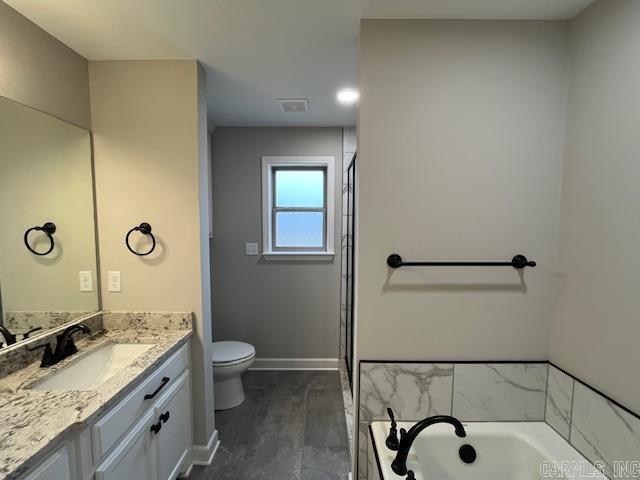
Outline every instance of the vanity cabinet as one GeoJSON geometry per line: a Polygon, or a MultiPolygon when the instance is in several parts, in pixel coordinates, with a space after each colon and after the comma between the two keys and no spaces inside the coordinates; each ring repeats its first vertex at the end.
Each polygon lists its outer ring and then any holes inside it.
{"type": "Polygon", "coordinates": [[[74,480],[75,478],[72,466],[72,457],[69,446],[65,444],[62,448],[50,455],[35,469],[25,477],[25,480],[49,480],[53,479],[60,480],[74,480]]]}
{"type": "Polygon", "coordinates": [[[25,480],[121,480],[125,479],[148,480],[172,480],[190,467],[192,444],[191,388],[189,365],[189,348],[188,343],[156,368],[130,393],[103,414],[74,438],[65,442],[65,446],[54,453],[24,477],[25,480]]]}
{"type": "Polygon", "coordinates": [[[156,409],[156,416],[159,420],[160,430],[153,438],[157,442],[158,474],[159,480],[170,480],[176,478],[190,451],[191,441],[191,411],[190,388],[188,372],[186,372],[176,383],[158,402],[156,409]]]}
{"type": "Polygon", "coordinates": [[[149,431],[155,420],[155,412],[150,410],[122,441],[115,450],[97,469],[95,473],[96,480],[119,480],[123,479],[154,480],[158,478],[156,472],[156,457],[153,443],[154,439],[149,431]]]}

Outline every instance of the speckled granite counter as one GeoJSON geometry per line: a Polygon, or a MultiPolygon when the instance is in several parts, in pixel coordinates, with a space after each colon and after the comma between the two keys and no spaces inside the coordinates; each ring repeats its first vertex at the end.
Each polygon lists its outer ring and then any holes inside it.
{"type": "Polygon", "coordinates": [[[79,353],[50,368],[41,369],[37,362],[0,379],[0,479],[15,479],[40,461],[59,445],[61,441],[80,431],[130,392],[158,366],[186,343],[192,334],[192,330],[140,329],[106,331],[77,342],[79,353]],[[58,370],[76,361],[84,355],[109,342],[154,344],[154,346],[140,356],[123,371],[92,391],[46,391],[30,390],[29,386],[58,370]]]}

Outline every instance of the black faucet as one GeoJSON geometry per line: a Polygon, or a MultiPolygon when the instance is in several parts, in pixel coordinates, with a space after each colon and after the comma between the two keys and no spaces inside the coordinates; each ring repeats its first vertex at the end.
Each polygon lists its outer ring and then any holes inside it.
{"type": "Polygon", "coordinates": [[[30,335],[31,334],[37,331],[42,330],[42,327],[37,327],[30,329],[30,330],[23,334],[23,339],[28,339],[30,335]]]}
{"type": "Polygon", "coordinates": [[[72,336],[75,332],[80,331],[86,334],[90,333],[90,329],[84,324],[77,324],[68,327],[59,335],[57,336],[57,340],[55,350],[53,354],[53,362],[54,364],[74,354],[78,351],[76,346],[73,341],[72,336]]]}
{"type": "Polygon", "coordinates": [[[421,431],[433,424],[442,423],[447,423],[454,426],[456,435],[461,438],[466,437],[466,432],[461,422],[454,417],[446,415],[438,415],[423,419],[415,424],[408,432],[404,429],[400,429],[400,442],[397,455],[391,466],[393,471],[398,475],[406,475],[408,471],[406,464],[408,454],[413,443],[421,431]]]}
{"type": "Polygon", "coordinates": [[[6,327],[0,325],[0,332],[3,336],[5,340],[6,345],[8,346],[16,343],[16,335],[11,333],[6,327]]]}

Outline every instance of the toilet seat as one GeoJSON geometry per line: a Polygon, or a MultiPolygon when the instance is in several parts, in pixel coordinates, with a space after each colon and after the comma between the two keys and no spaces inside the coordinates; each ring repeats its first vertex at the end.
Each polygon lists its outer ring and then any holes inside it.
{"type": "Polygon", "coordinates": [[[233,341],[223,341],[219,342],[213,342],[212,362],[214,367],[220,367],[237,365],[248,361],[255,357],[255,348],[251,345],[243,342],[233,341]]]}

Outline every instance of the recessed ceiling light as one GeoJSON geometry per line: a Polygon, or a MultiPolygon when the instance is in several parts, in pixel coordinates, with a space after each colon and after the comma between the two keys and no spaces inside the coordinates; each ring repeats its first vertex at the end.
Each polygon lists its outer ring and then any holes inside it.
{"type": "Polygon", "coordinates": [[[337,94],[337,99],[339,103],[346,105],[351,105],[355,103],[359,98],[359,93],[357,90],[350,88],[339,90],[337,94]]]}

